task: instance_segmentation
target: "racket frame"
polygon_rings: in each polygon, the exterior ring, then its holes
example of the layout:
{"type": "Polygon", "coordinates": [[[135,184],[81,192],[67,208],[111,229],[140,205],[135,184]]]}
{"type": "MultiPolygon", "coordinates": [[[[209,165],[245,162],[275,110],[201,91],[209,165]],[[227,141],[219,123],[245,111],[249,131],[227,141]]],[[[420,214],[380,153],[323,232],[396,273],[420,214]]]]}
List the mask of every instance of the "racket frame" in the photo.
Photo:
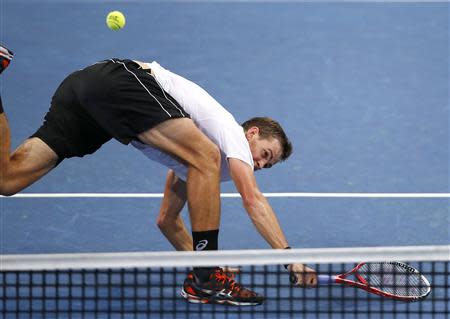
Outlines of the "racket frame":
{"type": "Polygon", "coordinates": [[[406,301],[417,301],[425,298],[431,291],[431,286],[429,282],[419,271],[412,267],[406,264],[399,262],[387,262],[390,264],[399,265],[412,273],[415,273],[420,275],[428,288],[426,293],[419,296],[401,296],[383,291],[377,288],[370,286],[368,282],[357,272],[362,266],[370,263],[361,262],[351,270],[345,273],[338,275],[318,275],[318,283],[323,285],[333,283],[342,284],[358,288],[377,295],[397,300],[406,301]],[[345,278],[353,274],[359,281],[359,282],[345,278]]]}

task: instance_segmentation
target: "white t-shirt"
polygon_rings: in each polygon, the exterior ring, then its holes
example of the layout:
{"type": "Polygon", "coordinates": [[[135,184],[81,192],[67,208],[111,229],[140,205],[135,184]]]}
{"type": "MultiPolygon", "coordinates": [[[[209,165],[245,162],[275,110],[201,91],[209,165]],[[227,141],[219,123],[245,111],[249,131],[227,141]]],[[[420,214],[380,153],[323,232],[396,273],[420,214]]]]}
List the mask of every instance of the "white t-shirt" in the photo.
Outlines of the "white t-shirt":
{"type": "MultiPolygon", "coordinates": [[[[147,64],[152,71],[157,81],[163,89],[173,97],[184,109],[189,114],[196,125],[208,138],[218,146],[221,152],[221,181],[226,181],[231,179],[227,158],[236,158],[248,164],[253,170],[254,164],[250,148],[242,127],[239,125],[231,114],[202,88],[196,84],[186,79],[163,68],[156,62],[147,64]]],[[[177,176],[186,181],[187,171],[187,167],[176,159],[165,153],[151,146],[136,140],[131,142],[132,145],[141,151],[150,159],[156,161],[173,170],[177,176]]]]}

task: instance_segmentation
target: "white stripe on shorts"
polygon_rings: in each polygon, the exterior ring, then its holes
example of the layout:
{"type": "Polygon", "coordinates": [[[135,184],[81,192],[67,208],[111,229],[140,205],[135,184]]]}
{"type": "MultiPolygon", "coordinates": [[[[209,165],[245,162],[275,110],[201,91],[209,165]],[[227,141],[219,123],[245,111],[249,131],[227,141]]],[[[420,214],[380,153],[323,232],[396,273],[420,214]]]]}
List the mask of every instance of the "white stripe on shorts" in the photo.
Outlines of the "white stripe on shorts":
{"type": "Polygon", "coordinates": [[[185,115],[180,108],[176,107],[178,106],[166,96],[166,93],[159,82],[158,81],[154,75],[148,72],[146,73],[148,74],[153,77],[153,78],[156,82],[162,91],[165,98],[180,112],[183,117],[185,117],[185,115]]]}
{"type": "Polygon", "coordinates": [[[145,86],[141,81],[136,74],[129,70],[123,62],[117,62],[111,59],[109,60],[113,62],[113,63],[117,63],[123,65],[123,66],[127,72],[131,73],[141,85],[147,92],[160,106],[169,116],[169,117],[173,117],[171,115],[163,106],[158,100],[145,86]]]}

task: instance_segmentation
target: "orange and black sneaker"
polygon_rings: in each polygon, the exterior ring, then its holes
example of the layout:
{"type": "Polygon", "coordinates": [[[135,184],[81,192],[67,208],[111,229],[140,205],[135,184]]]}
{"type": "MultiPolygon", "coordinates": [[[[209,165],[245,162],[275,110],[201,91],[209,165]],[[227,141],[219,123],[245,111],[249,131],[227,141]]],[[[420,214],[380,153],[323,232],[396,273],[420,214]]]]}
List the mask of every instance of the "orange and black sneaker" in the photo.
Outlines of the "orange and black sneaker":
{"type": "Polygon", "coordinates": [[[0,46],[0,73],[2,73],[9,65],[13,57],[13,52],[9,50],[5,47],[1,45],[0,46]]]}
{"type": "Polygon", "coordinates": [[[244,287],[234,280],[234,276],[224,272],[222,268],[216,268],[210,276],[209,281],[200,283],[197,281],[192,272],[188,274],[188,275],[184,282],[181,294],[188,301],[192,303],[201,303],[205,304],[209,303],[226,304],[240,306],[260,305],[265,300],[263,296],[244,287]]]}

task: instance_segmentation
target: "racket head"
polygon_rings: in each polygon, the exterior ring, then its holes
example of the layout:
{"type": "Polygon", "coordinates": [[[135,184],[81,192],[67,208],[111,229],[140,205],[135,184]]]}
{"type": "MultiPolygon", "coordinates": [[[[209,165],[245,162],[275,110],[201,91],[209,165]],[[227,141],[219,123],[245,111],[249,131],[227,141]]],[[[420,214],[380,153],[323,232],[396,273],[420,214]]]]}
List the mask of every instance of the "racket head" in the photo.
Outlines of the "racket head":
{"type": "Polygon", "coordinates": [[[381,296],[404,301],[417,301],[423,299],[428,296],[431,291],[431,287],[430,283],[418,270],[407,264],[399,262],[373,262],[369,263],[360,263],[351,271],[337,277],[335,282],[345,284],[356,287],[381,296]],[[345,278],[353,274],[359,281],[353,281],[345,278]]]}

